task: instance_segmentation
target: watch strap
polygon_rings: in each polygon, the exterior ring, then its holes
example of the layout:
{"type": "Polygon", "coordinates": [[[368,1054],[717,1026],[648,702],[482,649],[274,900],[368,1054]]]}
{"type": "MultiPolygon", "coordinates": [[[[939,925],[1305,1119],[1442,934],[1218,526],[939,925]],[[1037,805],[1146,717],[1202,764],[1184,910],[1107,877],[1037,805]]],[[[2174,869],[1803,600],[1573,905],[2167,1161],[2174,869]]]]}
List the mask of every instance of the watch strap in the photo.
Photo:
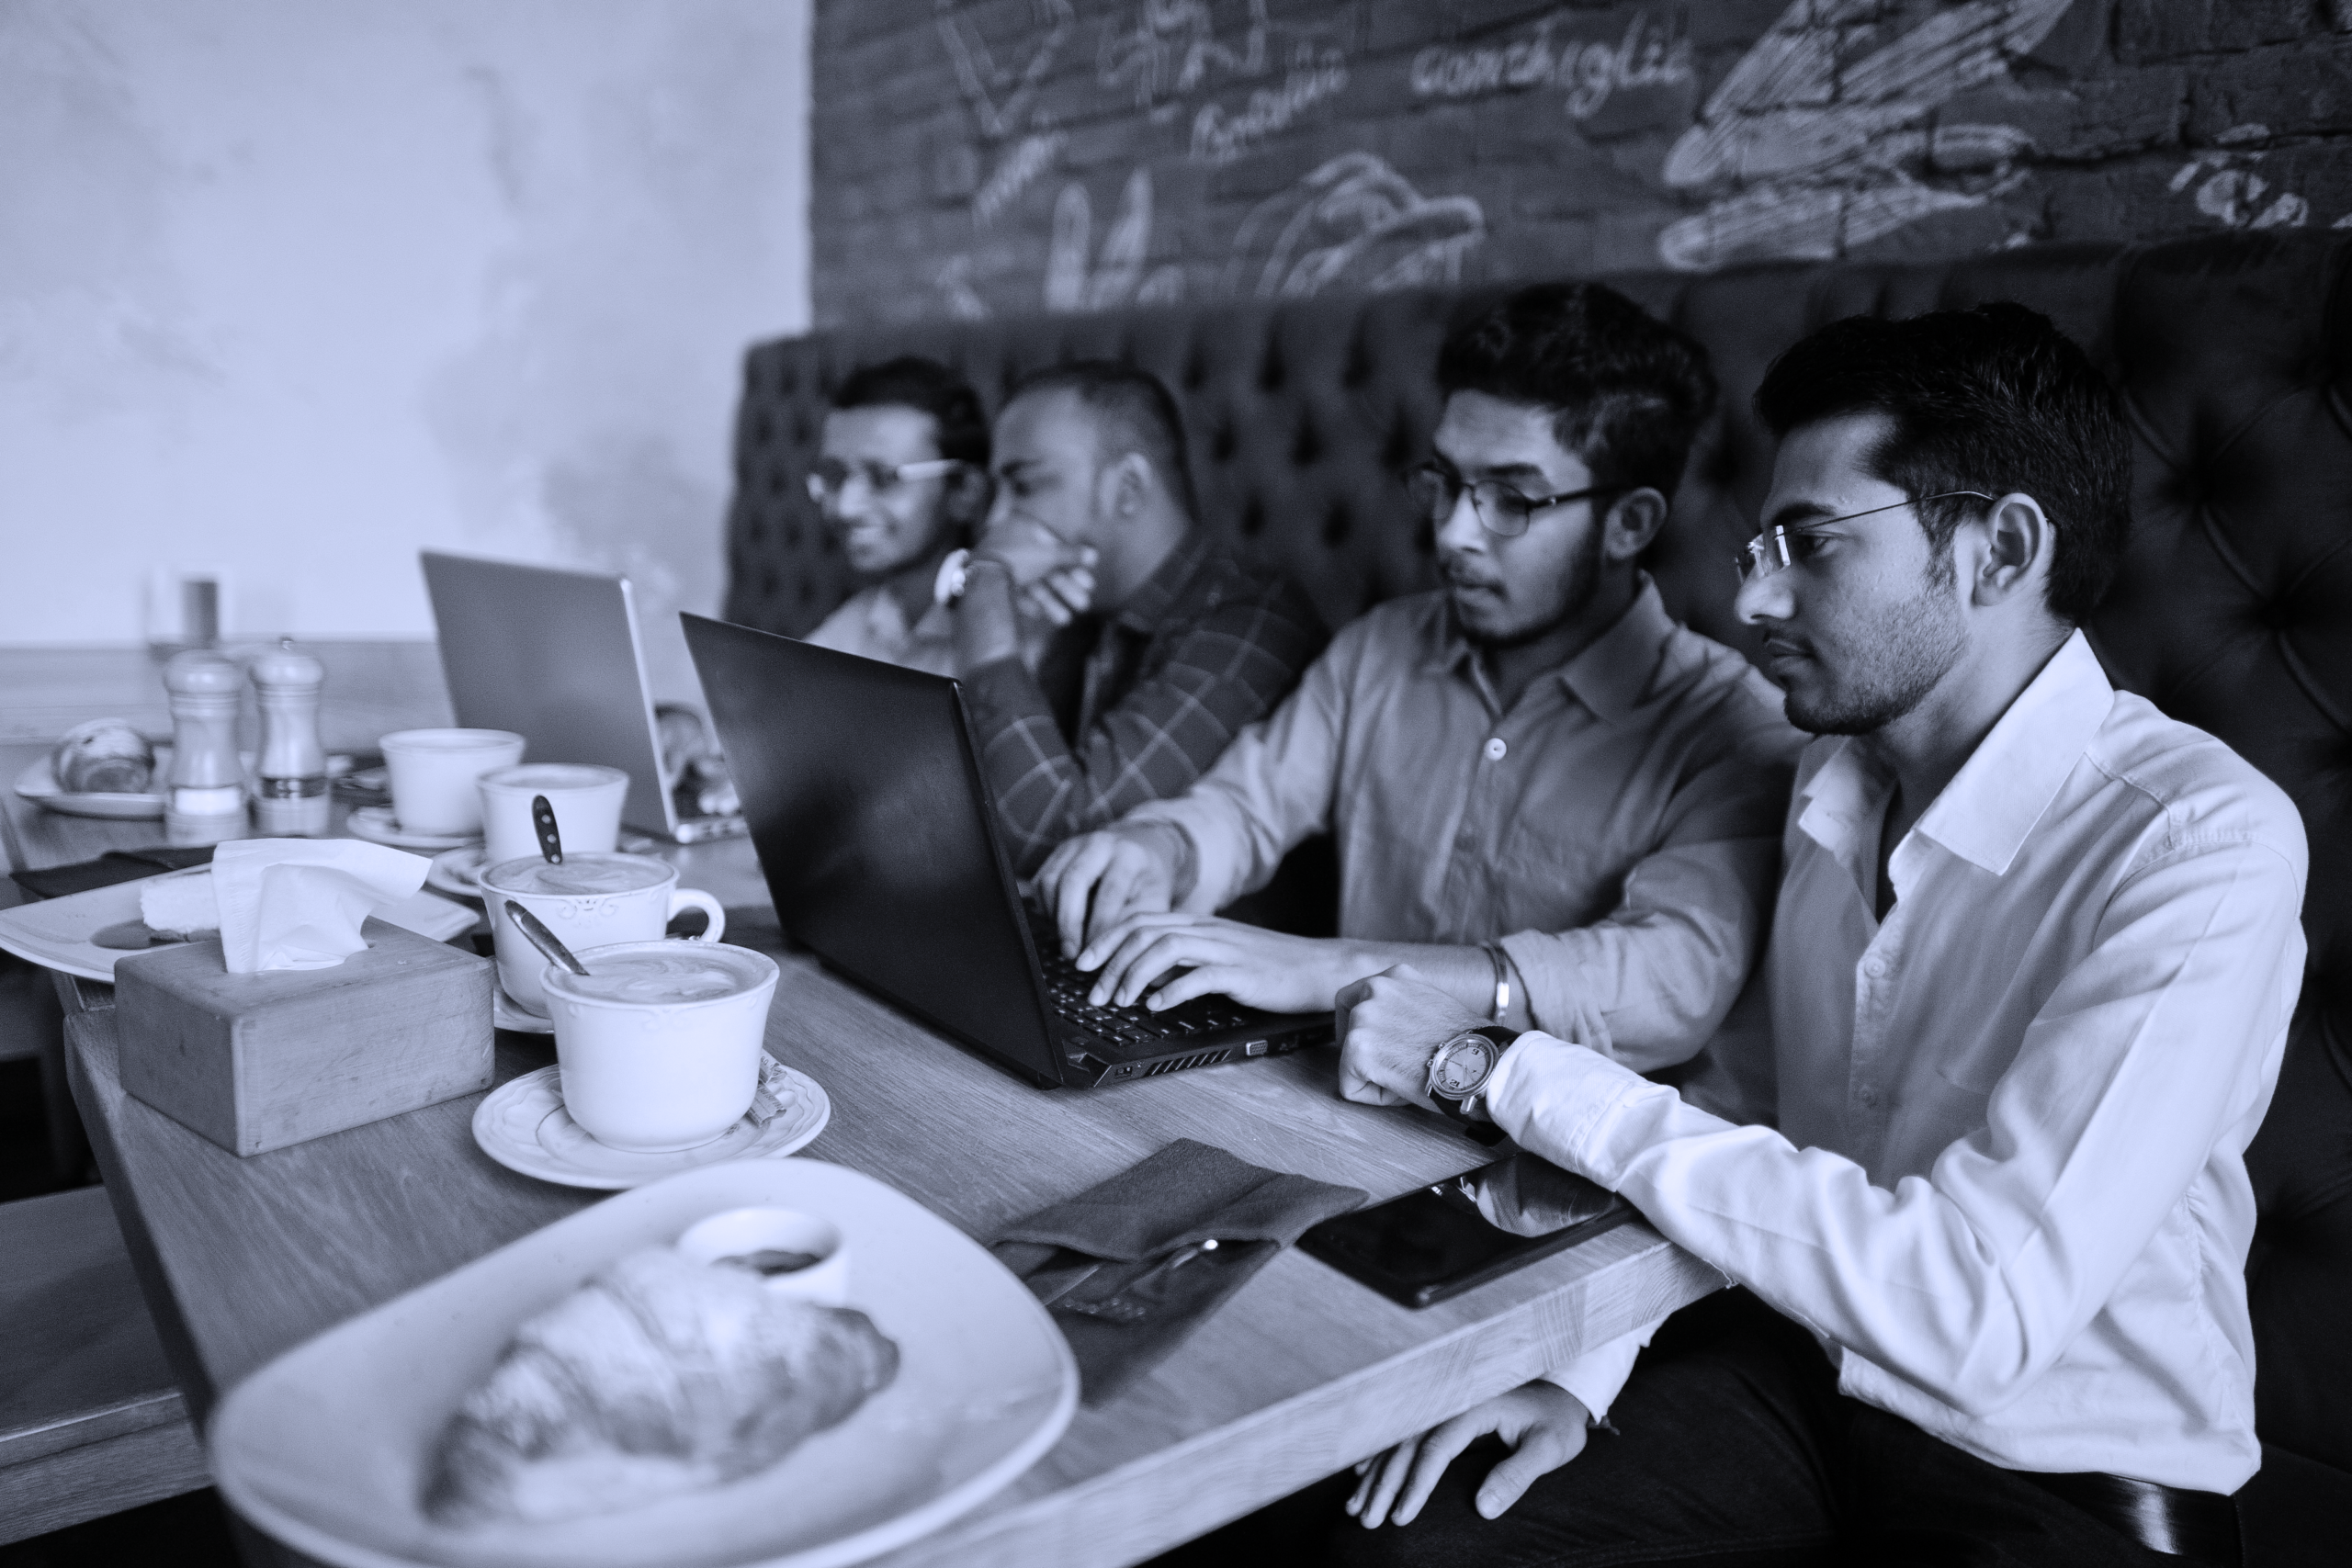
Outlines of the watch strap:
{"type": "Polygon", "coordinates": [[[1470,1094],[1459,1100],[1449,1097],[1436,1089],[1433,1071],[1428,1094],[1431,1101],[1442,1114],[1468,1125],[1483,1125],[1468,1113],[1470,1105],[1483,1096],[1486,1083],[1491,1080],[1493,1071],[1499,1066],[1502,1055],[1519,1036],[1520,1032],[1498,1024],[1489,1024],[1462,1031],[1442,1042],[1431,1058],[1432,1069],[1438,1054],[1462,1035],[1474,1033],[1486,1037],[1497,1046],[1495,1063],[1485,1078],[1470,1094]]]}

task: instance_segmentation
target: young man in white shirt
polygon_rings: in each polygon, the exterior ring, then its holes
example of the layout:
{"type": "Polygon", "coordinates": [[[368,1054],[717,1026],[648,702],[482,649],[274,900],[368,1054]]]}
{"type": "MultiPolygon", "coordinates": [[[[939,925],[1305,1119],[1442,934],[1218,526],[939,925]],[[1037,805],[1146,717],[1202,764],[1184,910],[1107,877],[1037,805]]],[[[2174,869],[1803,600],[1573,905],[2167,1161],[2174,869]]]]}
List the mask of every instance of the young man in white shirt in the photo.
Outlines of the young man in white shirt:
{"type": "Polygon", "coordinates": [[[1766,973],[1773,1021],[1762,1102],[1719,1118],[1571,1041],[1529,1032],[1478,1058],[1476,1016],[1400,968],[1351,988],[1341,1083],[1351,1099],[1430,1105],[1433,1083],[1534,1151],[1627,1196],[1656,1226],[1742,1287],[1680,1314],[1634,1364],[1645,1334],[1620,1340],[1368,1462],[1350,1510],[1339,1553],[1351,1563],[1746,1562],[1841,1550],[1856,1561],[2077,1564],[2237,1560],[2232,1495],[2258,1467],[2244,1265],[2256,1218],[2242,1155],[2266,1112],[2301,976],[2305,838],[2287,797],[2222,744],[2110,686],[2079,626],[2107,588],[2128,525],[2129,443],[2109,391],[2077,347],[2021,306],[1996,305],[1894,322],[1857,318],[1825,328],[1776,362],[1756,401],[1781,443],[1761,533],[1741,559],[1740,613],[1759,626],[1792,721],[1819,736],[1801,762],[1766,973]],[[1447,1464],[1489,1433],[1515,1450],[1497,1464],[1447,1464]]]}

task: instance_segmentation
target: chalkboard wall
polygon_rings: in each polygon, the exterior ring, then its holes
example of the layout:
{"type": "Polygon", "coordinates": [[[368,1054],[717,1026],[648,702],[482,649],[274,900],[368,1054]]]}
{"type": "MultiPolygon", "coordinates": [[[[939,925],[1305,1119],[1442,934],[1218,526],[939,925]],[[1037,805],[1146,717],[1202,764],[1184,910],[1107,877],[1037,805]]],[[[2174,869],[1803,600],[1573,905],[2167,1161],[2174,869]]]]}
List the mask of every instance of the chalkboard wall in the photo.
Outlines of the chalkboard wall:
{"type": "Polygon", "coordinates": [[[1254,0],[819,0],[814,44],[813,305],[818,323],[1104,309],[1157,301],[1281,298],[1423,284],[1667,267],[1701,271],[1753,259],[1954,254],[2044,239],[2165,236],[2217,227],[2352,226],[2352,0],[1724,0],[1555,5],[1254,0]]]}

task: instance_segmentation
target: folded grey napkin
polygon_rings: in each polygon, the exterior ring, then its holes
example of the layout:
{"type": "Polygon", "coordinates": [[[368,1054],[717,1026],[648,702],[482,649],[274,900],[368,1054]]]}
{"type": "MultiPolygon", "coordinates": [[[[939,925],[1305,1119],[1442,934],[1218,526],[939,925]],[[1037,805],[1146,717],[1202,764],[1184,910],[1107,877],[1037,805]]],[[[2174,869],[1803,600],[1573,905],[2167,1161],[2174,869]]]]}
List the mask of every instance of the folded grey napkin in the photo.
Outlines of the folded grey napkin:
{"type": "Polygon", "coordinates": [[[1069,1341],[1080,1371],[1084,1403],[1099,1405],[1157,1364],[1276,1253],[1314,1224],[1357,1208],[1368,1198],[1362,1190],[1261,1168],[1216,1147],[1182,1138],[1114,1178],[1011,1225],[991,1250],[1046,1303],[1069,1341]]]}

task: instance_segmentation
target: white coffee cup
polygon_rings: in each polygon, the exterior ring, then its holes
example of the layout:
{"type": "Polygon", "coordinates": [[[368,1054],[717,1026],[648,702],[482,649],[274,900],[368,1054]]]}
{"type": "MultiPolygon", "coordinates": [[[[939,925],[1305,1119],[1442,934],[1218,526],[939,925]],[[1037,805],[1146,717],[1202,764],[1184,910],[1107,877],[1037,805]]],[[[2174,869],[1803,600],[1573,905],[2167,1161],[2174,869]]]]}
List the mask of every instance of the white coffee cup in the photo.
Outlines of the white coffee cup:
{"type": "Polygon", "coordinates": [[[627,854],[567,852],[562,865],[549,865],[537,854],[491,863],[477,878],[491,916],[500,982],[510,998],[527,1012],[549,1017],[540,980],[548,961],[515,926],[503,906],[511,898],[534,914],[575,954],[590,947],[662,940],[670,919],[685,908],[700,908],[709,917],[707,931],[692,941],[715,943],[725,932],[725,914],[718,900],[706,891],[678,887],[676,868],[652,857],[627,854]]]}
{"type": "Polygon", "coordinates": [[[548,964],[541,975],[556,1035],[560,1088],[567,1111],[582,1131],[608,1146],[633,1152],[668,1152],[697,1146],[725,1134],[746,1112],[757,1089],[767,1012],[780,972],[766,955],[729,944],[655,941],[574,950],[589,972],[585,977],[548,964]]]}
{"type": "Polygon", "coordinates": [[[402,830],[417,834],[451,837],[479,833],[482,826],[481,803],[476,782],[482,773],[519,763],[526,747],[524,736],[502,730],[455,728],[404,730],[382,736],[379,743],[385,758],[393,814],[402,830]]]}
{"type": "Polygon", "coordinates": [[[849,1254],[838,1226],[820,1217],[784,1208],[752,1207],[722,1211],[690,1226],[674,1244],[680,1254],[695,1262],[709,1264],[729,1260],[761,1274],[767,1292],[836,1306],[846,1305],[849,1281],[849,1254]],[[803,1267],[770,1272],[752,1260],[763,1252],[798,1254],[814,1260],[803,1267]]]}
{"type": "Polygon", "coordinates": [[[544,795],[553,811],[564,852],[611,852],[616,848],[622,807],[631,781],[628,772],[607,766],[570,763],[532,763],[501,768],[482,774],[477,782],[481,799],[486,864],[540,853],[532,815],[533,799],[544,795]]]}

